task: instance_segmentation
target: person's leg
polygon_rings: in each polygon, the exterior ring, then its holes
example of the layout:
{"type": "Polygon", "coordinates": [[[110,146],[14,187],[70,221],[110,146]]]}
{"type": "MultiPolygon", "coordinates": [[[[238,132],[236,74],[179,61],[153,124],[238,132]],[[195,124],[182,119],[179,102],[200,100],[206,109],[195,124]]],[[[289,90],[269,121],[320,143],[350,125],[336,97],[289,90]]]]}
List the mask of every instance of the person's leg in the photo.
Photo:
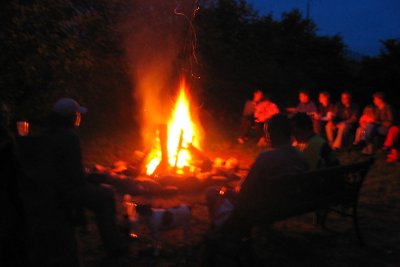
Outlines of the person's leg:
{"type": "Polygon", "coordinates": [[[374,138],[377,136],[378,130],[379,125],[375,123],[369,123],[366,128],[364,136],[363,135],[362,142],[363,142],[365,146],[363,150],[362,151],[363,154],[367,155],[371,155],[373,154],[375,149],[374,146],[374,138]]]}
{"type": "Polygon", "coordinates": [[[264,134],[264,123],[255,122],[254,127],[255,134],[256,138],[259,138],[263,136],[264,134]]]}
{"type": "Polygon", "coordinates": [[[373,142],[372,141],[377,132],[378,125],[375,123],[369,123],[366,128],[364,138],[363,136],[363,140],[367,143],[373,142]]]}
{"type": "Polygon", "coordinates": [[[321,136],[322,134],[322,122],[321,120],[313,119],[313,129],[316,134],[321,136]]]}
{"type": "Polygon", "coordinates": [[[332,145],[334,140],[334,133],[336,129],[335,125],[333,124],[335,123],[329,122],[325,125],[325,128],[327,139],[330,145],[332,145]]]}
{"type": "Polygon", "coordinates": [[[394,146],[397,141],[398,143],[399,137],[400,127],[398,126],[394,126],[390,127],[385,140],[384,145],[385,148],[390,148],[394,146]]]}
{"type": "Polygon", "coordinates": [[[376,134],[373,139],[372,142],[374,150],[382,147],[385,141],[385,139],[388,133],[389,129],[390,128],[382,125],[378,125],[376,130],[376,134]]]}
{"type": "Polygon", "coordinates": [[[249,131],[253,124],[253,119],[251,116],[247,116],[243,115],[241,119],[241,122],[239,130],[239,135],[238,139],[239,143],[244,143],[244,142],[247,137],[249,133],[249,131]]]}
{"type": "Polygon", "coordinates": [[[351,144],[353,139],[354,139],[353,130],[354,132],[354,126],[352,124],[346,123],[343,130],[342,140],[341,147],[345,147],[350,145],[351,144]]]}
{"type": "Polygon", "coordinates": [[[356,130],[354,141],[353,144],[355,144],[355,145],[359,143],[361,141],[364,134],[365,129],[360,126],[360,128],[359,126],[356,130]]]}
{"type": "Polygon", "coordinates": [[[70,193],[67,200],[73,205],[81,205],[95,213],[99,233],[107,251],[112,253],[121,247],[119,234],[117,230],[116,217],[116,212],[114,192],[110,187],[102,186],[91,184],[86,184],[86,185],[70,193]]]}
{"type": "Polygon", "coordinates": [[[393,129],[392,131],[398,133],[396,134],[392,133],[397,136],[394,137],[392,148],[391,147],[390,152],[387,157],[387,161],[390,162],[394,162],[399,160],[400,148],[400,127],[398,126],[392,126],[397,129],[393,129]]]}
{"type": "Polygon", "coordinates": [[[336,149],[340,149],[342,146],[343,137],[346,129],[346,125],[345,123],[341,123],[337,125],[337,132],[336,137],[332,145],[333,148],[336,149]]]}
{"type": "Polygon", "coordinates": [[[260,146],[265,146],[267,145],[266,132],[266,128],[267,124],[265,123],[256,123],[255,127],[256,133],[256,137],[258,138],[258,142],[257,145],[260,146]]]}

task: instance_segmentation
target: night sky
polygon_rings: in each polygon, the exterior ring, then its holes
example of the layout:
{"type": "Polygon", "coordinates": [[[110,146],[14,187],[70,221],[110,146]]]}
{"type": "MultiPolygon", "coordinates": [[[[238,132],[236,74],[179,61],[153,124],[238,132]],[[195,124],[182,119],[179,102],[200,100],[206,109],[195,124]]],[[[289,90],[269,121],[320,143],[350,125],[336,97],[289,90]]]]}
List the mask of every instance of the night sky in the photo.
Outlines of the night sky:
{"type": "MultiPolygon", "coordinates": [[[[311,19],[317,24],[319,35],[331,35],[338,34],[342,36],[345,43],[349,49],[362,54],[372,56],[378,55],[381,47],[380,40],[384,40],[392,38],[400,38],[400,0],[308,0],[310,4],[309,14],[311,19]]],[[[248,0],[261,15],[265,15],[271,13],[275,19],[280,19],[282,12],[289,11],[296,7],[306,16],[307,4],[307,0],[248,0]]]]}

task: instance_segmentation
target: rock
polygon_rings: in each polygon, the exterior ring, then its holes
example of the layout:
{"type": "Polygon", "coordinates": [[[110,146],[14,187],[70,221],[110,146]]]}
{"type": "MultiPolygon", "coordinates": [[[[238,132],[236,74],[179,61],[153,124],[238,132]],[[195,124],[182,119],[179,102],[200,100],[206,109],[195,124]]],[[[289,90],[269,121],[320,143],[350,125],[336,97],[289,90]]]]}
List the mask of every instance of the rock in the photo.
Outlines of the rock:
{"type": "Polygon", "coordinates": [[[138,177],[133,181],[137,182],[138,186],[140,192],[144,194],[158,194],[162,192],[163,188],[161,184],[157,181],[153,179],[145,177],[138,177]]]}

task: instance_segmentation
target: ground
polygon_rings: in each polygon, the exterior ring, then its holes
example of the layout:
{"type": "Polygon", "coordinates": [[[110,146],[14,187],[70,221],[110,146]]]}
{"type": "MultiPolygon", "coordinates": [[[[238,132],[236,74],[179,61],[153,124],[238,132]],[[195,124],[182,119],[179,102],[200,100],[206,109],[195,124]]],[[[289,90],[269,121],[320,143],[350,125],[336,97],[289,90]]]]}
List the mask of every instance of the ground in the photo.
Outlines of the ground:
{"type": "MultiPolygon", "coordinates": [[[[360,218],[361,230],[366,240],[367,246],[358,246],[350,220],[331,215],[328,220],[328,227],[336,231],[323,231],[313,225],[311,214],[277,223],[270,230],[260,230],[255,233],[255,250],[258,260],[257,266],[400,266],[400,163],[387,164],[383,157],[378,157],[366,179],[360,195],[360,218]]],[[[181,231],[177,230],[165,233],[163,237],[163,251],[159,257],[155,257],[150,254],[148,248],[150,241],[148,230],[142,228],[139,233],[139,238],[129,241],[130,255],[117,260],[107,261],[100,249],[100,241],[92,215],[89,213],[89,228],[87,233],[78,232],[79,248],[83,266],[87,267],[106,266],[200,266],[203,244],[203,236],[210,224],[203,194],[182,195],[173,198],[151,199],[152,205],[166,207],[181,203],[189,203],[193,209],[191,246],[182,247],[181,231]]],[[[114,161],[128,159],[137,148],[137,135],[126,133],[117,135],[108,135],[84,138],[84,148],[85,162],[88,166],[93,163],[110,164],[114,161]]],[[[258,153],[264,149],[256,146],[256,140],[251,140],[243,145],[236,144],[233,132],[220,129],[214,133],[209,133],[208,142],[205,146],[204,150],[211,159],[218,157],[225,159],[234,157],[238,159],[242,168],[247,169],[258,153]]],[[[362,155],[357,152],[342,152],[338,155],[342,163],[352,162],[360,159],[362,155]]],[[[231,266],[236,265],[227,258],[224,265],[231,266]]],[[[141,201],[140,197],[135,197],[135,201],[141,201]]],[[[221,127],[217,125],[211,125],[215,128],[221,127]]]]}

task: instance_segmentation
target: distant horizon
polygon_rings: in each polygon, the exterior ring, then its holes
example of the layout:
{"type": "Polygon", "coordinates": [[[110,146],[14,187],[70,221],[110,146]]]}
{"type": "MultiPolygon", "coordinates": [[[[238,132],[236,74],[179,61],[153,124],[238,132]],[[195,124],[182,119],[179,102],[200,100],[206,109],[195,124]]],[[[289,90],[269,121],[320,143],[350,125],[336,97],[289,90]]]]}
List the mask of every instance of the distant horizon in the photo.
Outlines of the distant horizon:
{"type": "Polygon", "coordinates": [[[383,0],[379,1],[373,0],[292,0],[247,0],[261,16],[272,14],[273,18],[277,20],[281,20],[283,12],[288,12],[294,9],[299,9],[305,18],[307,15],[307,2],[309,2],[309,17],[313,20],[317,27],[317,35],[337,35],[341,36],[347,49],[365,56],[378,56],[383,46],[381,42],[388,39],[400,39],[400,0],[383,0]]]}

